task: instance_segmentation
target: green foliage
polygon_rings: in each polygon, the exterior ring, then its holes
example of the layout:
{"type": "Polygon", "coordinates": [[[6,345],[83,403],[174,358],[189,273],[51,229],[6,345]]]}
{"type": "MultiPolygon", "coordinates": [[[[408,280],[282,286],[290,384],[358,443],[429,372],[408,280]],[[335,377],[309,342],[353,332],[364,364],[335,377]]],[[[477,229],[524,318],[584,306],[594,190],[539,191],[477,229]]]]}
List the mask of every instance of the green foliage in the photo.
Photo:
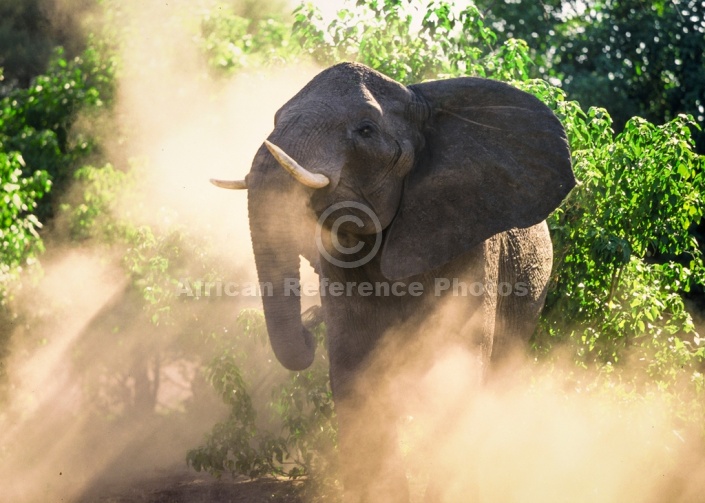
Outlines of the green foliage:
{"type": "Polygon", "coordinates": [[[705,348],[684,305],[682,294],[705,280],[702,256],[697,243],[687,231],[702,219],[705,206],[704,158],[695,153],[690,128],[698,127],[691,117],[681,116],[662,126],[656,126],[638,117],[631,119],[619,135],[613,134],[611,117],[604,109],[592,108],[584,114],[577,103],[562,100],[563,93],[554,88],[552,100],[566,128],[571,146],[574,166],[579,183],[564,204],[550,219],[555,256],[554,275],[543,319],[543,329],[535,343],[546,351],[557,339],[568,340],[575,346],[578,359],[583,364],[612,364],[625,359],[643,364],[631,365],[673,391],[680,389],[682,379],[689,383],[687,388],[692,390],[705,356],[705,348]],[[661,257],[658,263],[650,259],[655,255],[661,257]]]}
{"type": "MultiPolygon", "coordinates": [[[[53,192],[59,197],[72,178],[72,173],[95,147],[91,138],[81,134],[72,135],[74,125],[80,112],[91,110],[104,110],[110,103],[113,91],[114,61],[95,48],[89,48],[81,56],[69,61],[63,58],[63,51],[58,48],[47,73],[37,77],[29,88],[13,90],[0,100],[0,152],[19,152],[26,163],[22,173],[28,174],[38,171],[46,172],[53,185],[53,192]]],[[[38,203],[37,216],[44,221],[53,214],[53,200],[47,199],[38,203]]]]}
{"type": "Polygon", "coordinates": [[[267,18],[254,21],[236,14],[233,8],[225,4],[218,4],[206,12],[201,20],[200,44],[208,58],[210,66],[226,73],[236,71],[248,66],[259,65],[266,66],[284,62],[296,56],[299,52],[298,47],[291,43],[291,31],[288,25],[274,18],[267,18]]]}
{"type": "Polygon", "coordinates": [[[304,49],[323,65],[349,60],[361,62],[401,82],[409,84],[431,78],[474,75],[504,80],[525,79],[530,62],[526,42],[511,39],[502,44],[496,44],[497,36],[491,28],[485,25],[482,14],[473,4],[458,9],[452,2],[412,0],[360,1],[354,9],[343,9],[328,26],[323,26],[319,11],[309,5],[302,5],[295,12],[294,31],[304,49]],[[420,26],[416,21],[421,18],[420,26]]]}
{"type": "Polygon", "coordinates": [[[26,164],[18,152],[5,153],[0,150],[0,187],[2,191],[2,205],[0,205],[0,299],[4,294],[4,285],[19,272],[24,265],[43,251],[43,243],[37,231],[42,225],[33,213],[37,206],[37,202],[50,190],[51,183],[46,172],[39,170],[27,176],[22,174],[26,164]]]}
{"type": "MultiPolygon", "coordinates": [[[[137,184],[142,168],[135,165],[130,172],[123,172],[108,164],[100,168],[85,166],[76,171],[74,188],[80,195],[74,202],[62,204],[61,208],[68,232],[75,243],[85,242],[110,249],[119,249],[122,257],[122,266],[130,281],[130,288],[138,293],[144,311],[154,326],[173,324],[175,306],[188,311],[185,306],[177,304],[178,288],[181,278],[200,277],[207,281],[222,280],[216,270],[224,274],[223,267],[217,267],[212,256],[198,238],[179,225],[138,224],[133,220],[134,213],[145,213],[144,202],[148,197],[137,184]],[[196,263],[191,262],[191,257],[199,257],[196,263]],[[127,213],[123,210],[128,206],[133,212],[127,213]]],[[[156,214],[155,218],[163,217],[164,221],[179,220],[170,214],[156,214]]]]}
{"type": "Polygon", "coordinates": [[[609,107],[621,128],[630,117],[638,115],[655,122],[674,120],[678,113],[686,112],[698,117],[699,122],[703,122],[705,101],[705,62],[702,49],[705,45],[705,21],[701,2],[694,0],[679,2],[661,1],[646,3],[636,0],[614,0],[587,10],[584,14],[559,31],[561,39],[553,64],[553,71],[570,94],[582,102],[598,104],[609,107]]]}
{"type": "MultiPolygon", "coordinates": [[[[554,0],[520,0],[518,9],[516,0],[478,0],[478,4],[486,15],[486,22],[496,28],[500,40],[516,37],[529,41],[533,56],[538,62],[532,74],[560,84],[572,97],[586,107],[595,105],[609,109],[619,131],[632,116],[641,116],[656,124],[676,118],[679,113],[692,114],[700,124],[705,120],[705,67],[702,48],[705,44],[705,21],[702,4],[699,0],[643,2],[639,0],[614,0],[606,2],[577,3],[554,0]]],[[[700,154],[705,152],[705,133],[694,132],[700,154]]]]}
{"type": "MultiPolygon", "coordinates": [[[[237,334],[228,334],[222,349],[207,367],[207,378],[231,410],[225,421],[217,424],[207,437],[204,445],[188,452],[188,463],[197,470],[206,470],[219,476],[224,473],[243,474],[253,477],[268,475],[287,476],[291,478],[308,477],[308,488],[315,489],[319,484],[331,484],[330,453],[336,443],[336,434],[332,421],[333,415],[332,396],[329,385],[326,356],[320,352],[311,368],[302,372],[288,372],[280,368],[269,347],[263,315],[260,311],[248,309],[239,313],[237,334]],[[268,370],[266,391],[254,384],[264,375],[263,369],[268,370]],[[272,391],[270,396],[262,395],[268,390],[272,391]]],[[[320,347],[324,342],[324,328],[320,325],[314,332],[320,347]]]]}
{"type": "Polygon", "coordinates": [[[78,242],[98,237],[106,241],[113,241],[119,231],[115,228],[117,223],[111,214],[112,210],[121,194],[132,184],[128,174],[114,168],[110,163],[101,168],[96,168],[92,166],[85,166],[76,170],[74,177],[75,181],[80,188],[81,200],[74,205],[66,203],[61,205],[61,209],[68,218],[69,228],[69,234],[72,240],[78,242]]]}
{"type": "MultiPolygon", "coordinates": [[[[20,61],[19,66],[0,71],[0,83],[7,74],[9,80],[0,86],[0,186],[2,201],[0,212],[0,375],[5,378],[4,359],[9,353],[9,338],[19,323],[18,313],[11,308],[8,301],[14,297],[14,281],[31,264],[33,273],[41,270],[37,259],[45,248],[39,229],[53,216],[56,202],[63,194],[72,177],[72,173],[94,149],[92,138],[76,131],[74,126],[80,113],[105,110],[111,99],[114,63],[95,42],[78,57],[66,60],[62,47],[55,48],[47,71],[37,76],[44,62],[34,63],[22,59],[28,56],[13,48],[8,49],[7,43],[15,40],[11,23],[36,7],[37,1],[21,7],[0,1],[0,10],[6,13],[8,8],[15,14],[0,20],[0,61],[20,61]],[[28,86],[21,89],[18,84],[28,86]]],[[[45,54],[32,54],[31,58],[43,58],[45,54]]],[[[41,46],[45,40],[32,40],[41,46]]]]}

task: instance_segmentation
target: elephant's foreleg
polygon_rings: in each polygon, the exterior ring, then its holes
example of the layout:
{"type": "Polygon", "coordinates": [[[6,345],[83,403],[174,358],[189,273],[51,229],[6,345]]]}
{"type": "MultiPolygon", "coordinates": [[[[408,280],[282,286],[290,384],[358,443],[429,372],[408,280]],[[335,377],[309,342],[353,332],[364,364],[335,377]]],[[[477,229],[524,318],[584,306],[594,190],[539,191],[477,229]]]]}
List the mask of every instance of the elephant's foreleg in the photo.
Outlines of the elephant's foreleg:
{"type": "Polygon", "coordinates": [[[335,302],[336,298],[323,298],[327,323],[331,382],[338,424],[339,464],[344,485],[345,503],[408,503],[409,497],[405,470],[401,458],[397,437],[398,410],[391,401],[389,382],[391,376],[385,359],[379,357],[379,344],[385,331],[393,324],[400,311],[393,298],[380,299],[371,297],[350,297],[344,302],[335,302]]]}
{"type": "Polygon", "coordinates": [[[345,490],[345,503],[409,503],[409,494],[407,480],[399,449],[396,428],[396,418],[391,415],[389,411],[379,410],[380,404],[367,403],[363,404],[345,400],[336,401],[336,408],[339,425],[339,451],[340,467],[345,490]]]}

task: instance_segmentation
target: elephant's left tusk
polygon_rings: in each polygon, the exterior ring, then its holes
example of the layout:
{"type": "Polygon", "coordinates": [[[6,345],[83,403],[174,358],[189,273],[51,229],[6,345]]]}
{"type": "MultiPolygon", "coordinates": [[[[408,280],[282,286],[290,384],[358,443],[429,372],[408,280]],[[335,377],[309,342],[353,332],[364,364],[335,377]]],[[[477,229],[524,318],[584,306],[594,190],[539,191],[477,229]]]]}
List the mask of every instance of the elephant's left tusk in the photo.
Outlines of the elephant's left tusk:
{"type": "Polygon", "coordinates": [[[310,172],[301,166],[280,148],[265,139],[264,144],[268,149],[280,165],[294,177],[298,181],[304,185],[311,188],[318,189],[327,186],[330,182],[329,178],[324,175],[310,172]]]}
{"type": "Polygon", "coordinates": [[[242,190],[247,189],[247,182],[244,180],[238,180],[230,181],[226,180],[210,179],[210,182],[217,187],[234,190],[242,190]]]}

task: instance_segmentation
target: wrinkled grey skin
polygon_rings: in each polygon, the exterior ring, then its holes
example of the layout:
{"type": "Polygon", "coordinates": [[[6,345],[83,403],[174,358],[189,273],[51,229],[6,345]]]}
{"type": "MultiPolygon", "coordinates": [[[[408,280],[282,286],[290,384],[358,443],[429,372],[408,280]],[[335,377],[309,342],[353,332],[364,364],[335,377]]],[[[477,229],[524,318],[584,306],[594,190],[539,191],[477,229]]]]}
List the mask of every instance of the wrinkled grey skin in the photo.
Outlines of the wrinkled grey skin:
{"type": "MultiPolygon", "coordinates": [[[[406,87],[362,65],[345,63],[324,70],[278,111],[269,140],[311,172],[325,174],[332,182],[321,190],[304,187],[283,170],[264,146],[258,151],[247,179],[250,227],[259,280],[274,284],[274,295],[263,298],[267,328],[276,357],[287,368],[300,371],[311,364],[315,349],[311,333],[302,325],[300,298],[284,295],[286,278],[299,278],[299,254],[315,264],[320,277],[343,282],[421,282],[422,296],[322,296],[322,308],[328,336],[331,380],[339,422],[341,463],[348,502],[408,502],[405,474],[395,462],[394,418],[362,416],[367,391],[356,387],[386,331],[403,323],[412,326],[444,301],[433,291],[435,278],[461,278],[469,282],[523,284],[522,295],[500,296],[488,293],[479,297],[455,298],[475,323],[458,322],[450,328],[488,363],[500,360],[512,347],[529,340],[544,300],[553,255],[545,220],[575,185],[565,133],[557,118],[539,100],[506,84],[473,77],[430,82],[406,87]],[[353,201],[373,209],[382,227],[382,246],[371,261],[354,268],[338,267],[320,256],[314,242],[316,218],[334,203],[353,201]]],[[[337,229],[339,240],[346,246],[365,243],[358,255],[339,257],[347,261],[366,254],[377,238],[374,221],[363,212],[349,212],[363,220],[362,227],[350,221],[337,229]]],[[[401,337],[395,330],[388,337],[401,337]]]]}

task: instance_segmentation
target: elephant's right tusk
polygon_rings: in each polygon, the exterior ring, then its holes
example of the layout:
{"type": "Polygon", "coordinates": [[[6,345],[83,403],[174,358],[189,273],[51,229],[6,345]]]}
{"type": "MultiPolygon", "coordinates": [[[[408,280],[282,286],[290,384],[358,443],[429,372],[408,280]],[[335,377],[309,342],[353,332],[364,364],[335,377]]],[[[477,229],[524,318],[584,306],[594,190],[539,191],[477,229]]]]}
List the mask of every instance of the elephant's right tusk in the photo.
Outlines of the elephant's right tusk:
{"type": "Polygon", "coordinates": [[[313,173],[307,170],[300,165],[281,149],[281,148],[266,140],[263,142],[268,149],[280,165],[294,177],[298,181],[304,185],[311,188],[318,189],[327,186],[330,182],[329,178],[322,174],[313,173]]]}
{"type": "Polygon", "coordinates": [[[244,180],[238,180],[230,181],[226,180],[210,179],[210,182],[217,187],[234,190],[242,190],[247,189],[247,182],[244,180]]]}

